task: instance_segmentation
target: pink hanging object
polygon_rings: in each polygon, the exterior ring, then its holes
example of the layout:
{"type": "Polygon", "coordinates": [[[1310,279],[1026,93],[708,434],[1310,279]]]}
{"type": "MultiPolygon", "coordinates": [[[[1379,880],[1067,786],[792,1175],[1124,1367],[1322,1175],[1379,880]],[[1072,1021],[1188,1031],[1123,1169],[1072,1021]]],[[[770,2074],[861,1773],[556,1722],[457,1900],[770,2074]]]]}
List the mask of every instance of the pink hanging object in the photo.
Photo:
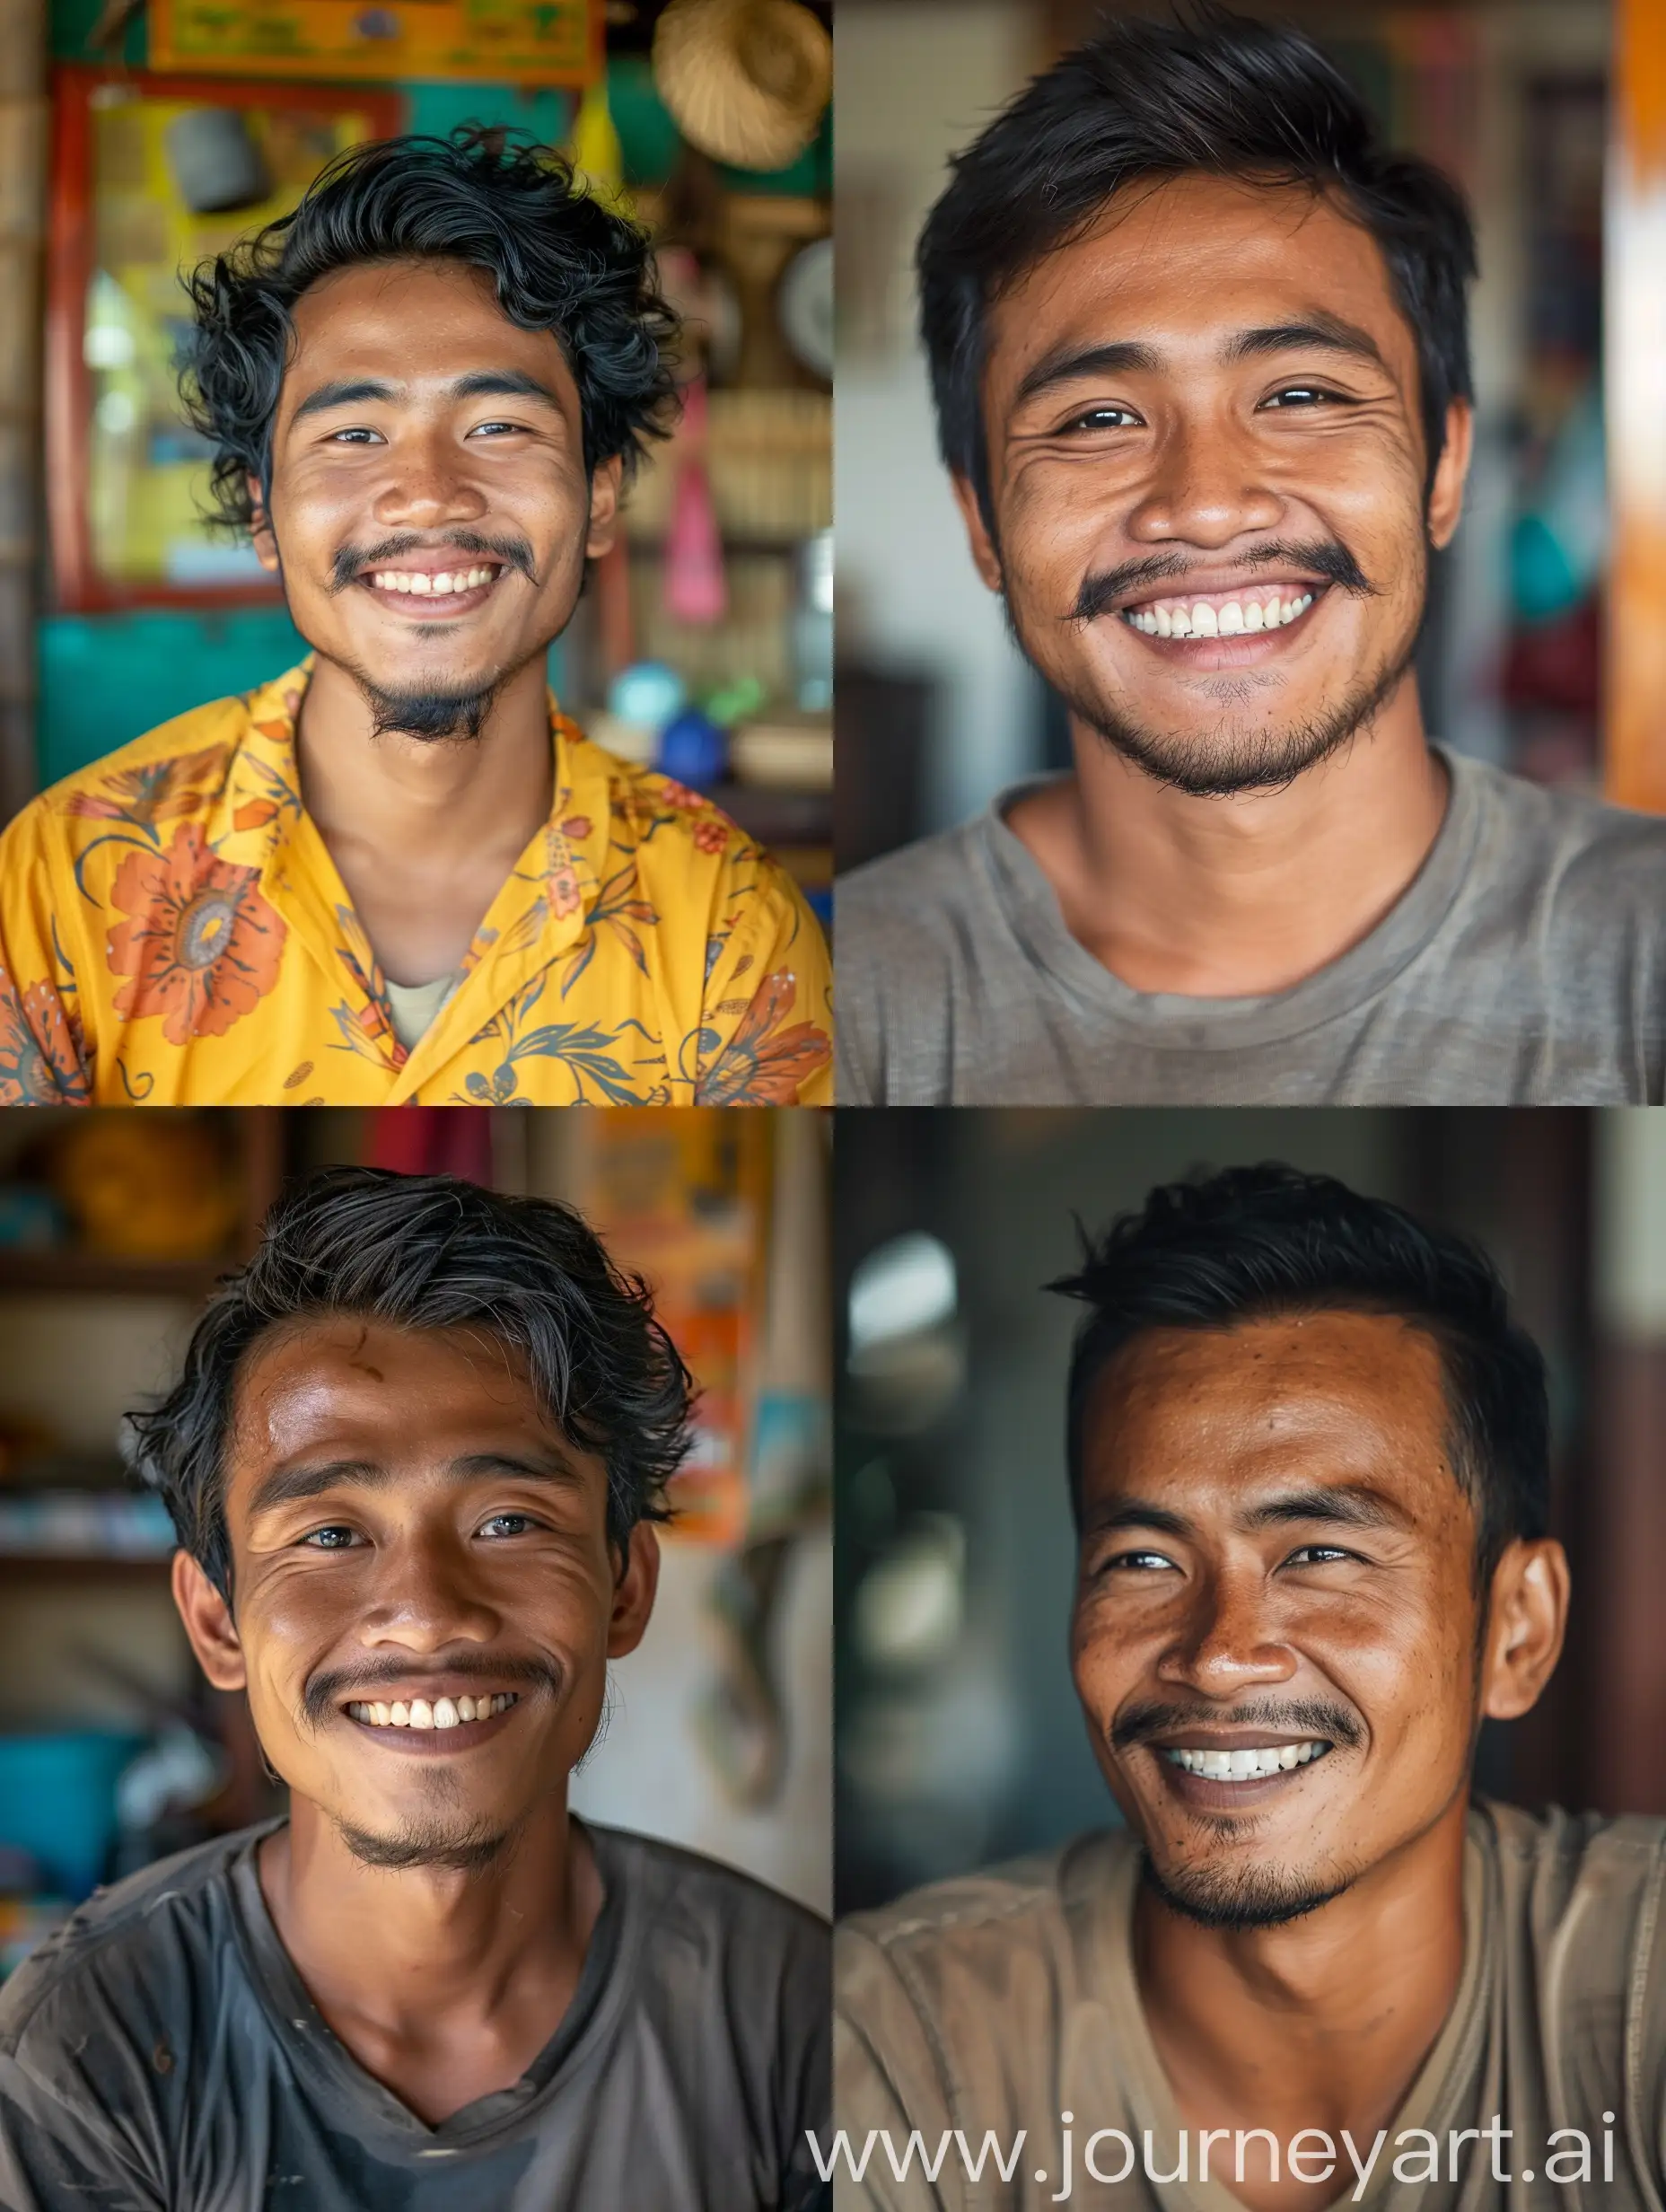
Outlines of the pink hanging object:
{"type": "Polygon", "coordinates": [[[721,539],[704,461],[706,420],[705,380],[697,378],[684,391],[682,433],[688,453],[678,472],[664,553],[664,597],[666,608],[675,619],[692,626],[709,627],[722,621],[727,610],[727,592],[721,539]]]}

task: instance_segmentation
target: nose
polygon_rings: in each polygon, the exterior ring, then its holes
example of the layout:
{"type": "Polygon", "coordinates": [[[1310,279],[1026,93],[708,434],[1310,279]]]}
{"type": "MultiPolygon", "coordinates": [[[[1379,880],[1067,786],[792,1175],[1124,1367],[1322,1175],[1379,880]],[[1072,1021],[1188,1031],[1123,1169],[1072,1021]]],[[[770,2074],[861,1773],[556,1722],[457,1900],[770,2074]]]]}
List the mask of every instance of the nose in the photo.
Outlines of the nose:
{"type": "Polygon", "coordinates": [[[1229,1698],[1249,1688],[1285,1682],[1294,1675],[1298,1663],[1293,1651],[1272,1634],[1266,1614],[1265,1588],[1259,1575],[1222,1573],[1198,1581],[1191,1602],[1155,1668],[1159,1678],[1206,1698],[1229,1698]]]}
{"type": "Polygon", "coordinates": [[[466,456],[452,435],[439,429],[433,431],[412,431],[401,436],[390,446],[387,473],[373,504],[376,522],[389,529],[431,530],[479,521],[487,512],[486,494],[469,471],[466,456]]]}
{"type": "Polygon", "coordinates": [[[1164,544],[1175,541],[1216,550],[1247,532],[1264,532],[1276,527],[1285,509],[1282,496],[1261,480],[1260,457],[1252,443],[1242,437],[1230,422],[1211,417],[1172,425],[1159,443],[1153,472],[1127,520],[1128,534],[1140,543],[1164,544]]]}
{"type": "Polygon", "coordinates": [[[360,1619],[359,1638],[367,1649],[395,1647],[424,1657],[457,1643],[488,1643],[500,1634],[503,1625],[500,1612],[478,1591],[466,1554],[442,1540],[428,1537],[387,1547],[379,1556],[360,1619]]]}

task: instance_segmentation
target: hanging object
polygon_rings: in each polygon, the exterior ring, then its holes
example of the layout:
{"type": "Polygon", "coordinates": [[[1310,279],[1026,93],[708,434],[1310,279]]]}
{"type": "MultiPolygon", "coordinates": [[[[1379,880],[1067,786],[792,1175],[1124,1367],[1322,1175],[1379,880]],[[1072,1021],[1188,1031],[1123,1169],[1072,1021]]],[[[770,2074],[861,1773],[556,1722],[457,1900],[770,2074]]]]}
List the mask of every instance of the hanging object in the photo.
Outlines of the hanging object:
{"type": "Polygon", "coordinates": [[[595,199],[627,215],[632,212],[625,186],[622,148],[609,105],[604,74],[584,90],[575,115],[568,151],[577,183],[595,199]]]}
{"type": "Polygon", "coordinates": [[[670,0],[655,28],[652,63],[657,90],[684,136],[698,151],[732,166],[766,172],[785,167],[811,144],[832,92],[832,44],[826,29],[800,0],[670,0]]]}
{"type": "Polygon", "coordinates": [[[678,471],[664,552],[664,603],[673,619],[694,627],[712,627],[723,619],[728,606],[721,538],[705,461],[707,416],[704,379],[696,379],[683,391],[683,417],[680,441],[685,453],[678,471]]]}

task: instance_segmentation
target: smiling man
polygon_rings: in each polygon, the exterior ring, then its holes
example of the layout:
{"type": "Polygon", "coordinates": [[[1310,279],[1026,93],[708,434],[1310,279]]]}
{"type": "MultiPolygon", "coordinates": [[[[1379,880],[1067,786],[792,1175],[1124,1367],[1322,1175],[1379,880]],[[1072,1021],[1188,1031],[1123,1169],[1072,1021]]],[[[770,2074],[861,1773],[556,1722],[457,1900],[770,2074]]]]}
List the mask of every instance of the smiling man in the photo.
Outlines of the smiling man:
{"type": "Polygon", "coordinates": [[[187,714],[42,794],[0,840],[0,1103],[810,1102],[830,1091],[829,976],[820,928],[781,868],[695,793],[592,746],[547,692],[547,648],[572,618],[589,562],[612,547],[632,467],[671,416],[672,318],[656,293],[644,235],[579,190],[560,158],[495,131],[368,145],[334,162],[289,217],[196,273],[188,390],[209,442],[221,520],[250,534],[312,654],[250,693],[187,714]]]}
{"type": "Polygon", "coordinates": [[[1412,666],[1434,553],[1458,529],[1472,433],[1465,287],[1475,268],[1471,224],[1455,188],[1427,164],[1383,149],[1360,99],[1306,39],[1201,7],[1187,26],[1125,20],[1032,83],[960,157],[918,246],[922,318],[942,445],[977,565],[1022,651],[1068,708],[1074,772],[1004,793],[980,820],[854,872],[837,886],[843,994],[838,1097],[853,1103],[1646,1102],[1666,1096],[1666,823],[1542,790],[1428,742],[1412,666]]]}
{"type": "Polygon", "coordinates": [[[166,1498],[180,1535],[173,1593],[194,1652],[216,1689],[245,1692],[266,1759],[290,1788],[289,1817],[169,1860],[95,1896],[0,1992],[0,2203],[10,2212],[263,2212],[279,2201],[326,2212],[549,2212],[580,2205],[665,2212],[794,2212],[824,2201],[804,2137],[827,2120],[829,2007],[826,1928],[809,1913],[738,1874],[665,1844],[579,1821],[568,1813],[568,1778],[597,1734],[609,1662],[639,1643],[653,1602],[665,1484],[688,1451],[691,1382],[637,1281],[620,1275],[576,1213],[449,1181],[353,1169],[318,1176],[277,1207],[253,1262],[218,1294],[193,1336],[178,1386],[140,1422],[144,1468],[166,1498]]]}
{"type": "Polygon", "coordinates": [[[1550,1536],[1545,1365],[1481,1254],[1334,1181],[1267,1166],[1157,1190],[1056,1287],[1087,1304],[1069,1375],[1067,1437],[1079,1558],[1069,1652],[1091,1743],[1124,1824],[1040,1857],[917,1892],[841,1930],[836,1968],[836,2118],[866,2171],[838,2199],[898,2212],[1030,2212],[1058,2202],[1143,2212],[1314,2212],[1334,2202],[1434,2212],[1544,2212],[1577,2204],[1644,2212],[1666,2187],[1666,1963],[1657,1929],[1666,1876],[1666,1821],[1529,1813],[1471,1797],[1471,1764],[1480,1723],[1525,1714],[1556,1664],[1569,1593],[1564,1552],[1550,1536]],[[916,2129],[934,2180],[906,2151],[916,2129]]]}

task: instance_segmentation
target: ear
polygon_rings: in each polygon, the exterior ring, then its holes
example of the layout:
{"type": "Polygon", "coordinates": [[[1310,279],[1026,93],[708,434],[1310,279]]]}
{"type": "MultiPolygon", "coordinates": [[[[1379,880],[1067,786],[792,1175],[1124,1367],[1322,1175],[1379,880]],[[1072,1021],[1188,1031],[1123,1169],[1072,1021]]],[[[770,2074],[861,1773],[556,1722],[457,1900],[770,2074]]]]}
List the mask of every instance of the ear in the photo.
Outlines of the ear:
{"type": "Polygon", "coordinates": [[[657,1533],[652,1523],[639,1521],[632,1529],[625,1556],[623,1571],[616,1584],[606,1649],[609,1658],[623,1657],[636,1648],[645,1633],[657,1590],[660,1559],[657,1533]]]}
{"type": "Polygon", "coordinates": [[[1428,501],[1427,525],[1431,543],[1437,549],[1444,549],[1454,536],[1461,515],[1464,492],[1473,445],[1473,411],[1468,401],[1452,400],[1446,410],[1444,442],[1435,469],[1428,501]]]}
{"type": "Polygon", "coordinates": [[[598,559],[611,550],[618,532],[621,498],[623,457],[621,453],[598,464],[592,477],[589,531],[585,549],[586,558],[598,559]]]}
{"type": "Polygon", "coordinates": [[[218,1690],[234,1691],[247,1686],[247,1669],[230,1608],[196,1559],[183,1549],[173,1555],[171,1575],[172,1594],[193,1651],[210,1683],[218,1690]]]}
{"type": "Polygon", "coordinates": [[[280,566],[276,542],[265,513],[264,496],[259,478],[251,471],[246,474],[246,487],[254,518],[250,531],[251,543],[261,566],[271,573],[277,574],[280,566]]]}
{"type": "Polygon", "coordinates": [[[1004,586],[999,555],[984,517],[976,491],[969,478],[960,473],[951,474],[952,491],[961,515],[973,560],[981,580],[988,590],[998,594],[1004,586]]]}
{"type": "Polygon", "coordinates": [[[1546,1539],[1515,1541],[1507,1548],[1494,1574],[1482,1668],[1482,1712],[1488,1717],[1508,1720],[1527,1713],[1537,1701],[1559,1657],[1565,1636],[1570,1584],[1566,1558],[1560,1543],[1546,1539]]]}

